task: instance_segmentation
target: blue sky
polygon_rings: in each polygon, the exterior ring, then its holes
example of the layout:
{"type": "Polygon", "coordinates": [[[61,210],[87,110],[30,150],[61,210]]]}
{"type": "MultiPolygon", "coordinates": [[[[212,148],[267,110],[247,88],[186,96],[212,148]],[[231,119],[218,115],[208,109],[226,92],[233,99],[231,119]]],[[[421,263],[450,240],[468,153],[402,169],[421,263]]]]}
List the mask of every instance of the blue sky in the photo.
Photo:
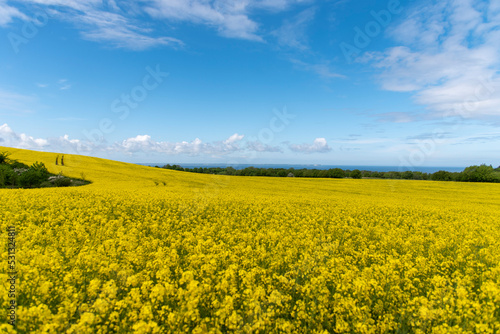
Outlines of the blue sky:
{"type": "Polygon", "coordinates": [[[301,164],[421,166],[465,166],[484,163],[500,166],[500,2],[494,1],[453,0],[433,1],[201,0],[82,1],[74,0],[0,0],[0,145],[46,151],[83,154],[131,162],[188,163],[284,163],[301,164]]]}

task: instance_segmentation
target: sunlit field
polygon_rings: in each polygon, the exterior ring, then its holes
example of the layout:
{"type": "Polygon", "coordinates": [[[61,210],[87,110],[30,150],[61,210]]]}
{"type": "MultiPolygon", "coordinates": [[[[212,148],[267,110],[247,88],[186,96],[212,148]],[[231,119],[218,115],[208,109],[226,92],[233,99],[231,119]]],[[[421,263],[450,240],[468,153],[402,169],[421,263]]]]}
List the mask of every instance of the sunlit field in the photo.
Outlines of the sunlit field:
{"type": "Polygon", "coordinates": [[[8,310],[7,228],[14,225],[16,230],[17,290],[17,327],[2,323],[0,331],[12,333],[223,333],[228,332],[253,333],[500,333],[500,184],[395,180],[311,179],[213,176],[159,169],[81,156],[65,155],[65,166],[55,166],[56,153],[44,153],[0,147],[0,151],[11,151],[11,158],[29,164],[37,161],[44,162],[50,172],[93,181],[90,185],[69,188],[19,189],[0,189],[0,208],[2,261],[0,278],[5,287],[0,299],[2,310],[8,310]]]}

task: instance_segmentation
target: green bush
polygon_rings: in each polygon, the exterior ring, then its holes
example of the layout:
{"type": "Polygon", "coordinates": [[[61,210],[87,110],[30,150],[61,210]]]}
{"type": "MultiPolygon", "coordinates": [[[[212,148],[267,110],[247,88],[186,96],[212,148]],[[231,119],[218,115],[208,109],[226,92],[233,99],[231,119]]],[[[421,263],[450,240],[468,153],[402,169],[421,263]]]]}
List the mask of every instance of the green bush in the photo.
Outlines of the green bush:
{"type": "Polygon", "coordinates": [[[41,183],[47,180],[48,176],[41,171],[30,168],[30,169],[19,176],[19,184],[24,188],[29,188],[38,187],[42,184],[41,183]]]}
{"type": "Polygon", "coordinates": [[[39,187],[43,182],[47,180],[50,174],[47,169],[43,163],[36,162],[31,166],[30,166],[28,170],[22,173],[19,177],[19,183],[22,187],[27,188],[39,187]]]}
{"type": "Polygon", "coordinates": [[[66,177],[62,177],[54,180],[54,185],[57,187],[66,187],[71,185],[71,179],[70,179],[66,177]]]}

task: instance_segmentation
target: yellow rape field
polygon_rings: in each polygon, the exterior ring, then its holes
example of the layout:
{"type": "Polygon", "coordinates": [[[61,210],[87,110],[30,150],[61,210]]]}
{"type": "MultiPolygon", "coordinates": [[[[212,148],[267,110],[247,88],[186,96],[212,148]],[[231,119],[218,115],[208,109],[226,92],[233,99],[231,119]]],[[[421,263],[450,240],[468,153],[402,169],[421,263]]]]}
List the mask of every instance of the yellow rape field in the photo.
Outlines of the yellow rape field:
{"type": "Polygon", "coordinates": [[[94,183],[83,187],[31,189],[0,189],[0,208],[2,264],[0,278],[5,288],[0,298],[3,315],[8,312],[7,228],[12,225],[16,228],[17,310],[17,328],[2,321],[0,331],[11,333],[419,333],[500,333],[500,184],[490,184],[396,180],[313,179],[211,176],[159,169],[82,156],[64,155],[65,166],[55,166],[56,153],[44,153],[0,147],[0,151],[10,151],[12,158],[28,164],[43,161],[51,172],[79,178],[83,176],[94,183]]]}

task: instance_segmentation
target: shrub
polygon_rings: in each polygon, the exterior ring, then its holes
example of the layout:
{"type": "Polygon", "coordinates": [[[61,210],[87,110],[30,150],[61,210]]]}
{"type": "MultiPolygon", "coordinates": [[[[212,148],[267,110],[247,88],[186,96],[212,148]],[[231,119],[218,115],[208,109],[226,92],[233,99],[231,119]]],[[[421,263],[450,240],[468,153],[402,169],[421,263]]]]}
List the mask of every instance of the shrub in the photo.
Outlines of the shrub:
{"type": "Polygon", "coordinates": [[[54,185],[57,187],[66,187],[71,185],[71,179],[70,179],[66,177],[62,177],[54,180],[54,185]]]}
{"type": "Polygon", "coordinates": [[[26,188],[39,187],[43,182],[47,180],[50,174],[47,169],[43,163],[35,162],[28,170],[22,173],[19,177],[19,183],[22,187],[26,188]]]}
{"type": "Polygon", "coordinates": [[[41,183],[47,180],[47,175],[46,175],[41,171],[30,168],[29,170],[23,173],[19,176],[19,183],[22,187],[27,188],[37,187],[41,185],[41,183]]]}

